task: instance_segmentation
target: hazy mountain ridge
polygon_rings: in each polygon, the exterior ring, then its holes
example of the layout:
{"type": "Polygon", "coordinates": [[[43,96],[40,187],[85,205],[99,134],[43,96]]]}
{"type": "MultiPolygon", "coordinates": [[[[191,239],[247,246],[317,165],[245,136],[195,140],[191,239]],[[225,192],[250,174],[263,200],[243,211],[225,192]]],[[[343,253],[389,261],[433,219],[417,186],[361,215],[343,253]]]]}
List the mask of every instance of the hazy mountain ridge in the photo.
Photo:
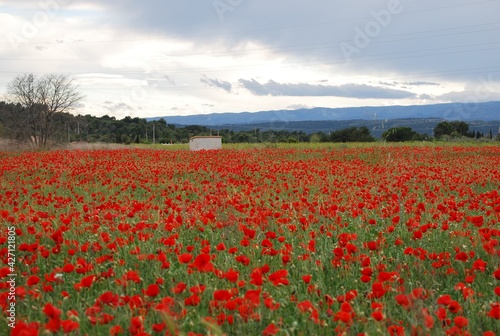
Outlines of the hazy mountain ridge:
{"type": "MultiPolygon", "coordinates": [[[[311,121],[334,121],[357,120],[371,120],[380,122],[393,119],[423,119],[427,118],[436,119],[471,121],[489,121],[500,120],[500,101],[495,102],[475,103],[468,103],[458,104],[454,103],[446,104],[401,106],[364,107],[342,108],[326,108],[318,107],[309,109],[285,110],[231,113],[216,113],[201,115],[163,117],[169,123],[181,125],[193,125],[216,126],[224,125],[272,123],[281,124],[285,123],[311,121]]],[[[162,117],[148,118],[153,121],[162,117]]]]}

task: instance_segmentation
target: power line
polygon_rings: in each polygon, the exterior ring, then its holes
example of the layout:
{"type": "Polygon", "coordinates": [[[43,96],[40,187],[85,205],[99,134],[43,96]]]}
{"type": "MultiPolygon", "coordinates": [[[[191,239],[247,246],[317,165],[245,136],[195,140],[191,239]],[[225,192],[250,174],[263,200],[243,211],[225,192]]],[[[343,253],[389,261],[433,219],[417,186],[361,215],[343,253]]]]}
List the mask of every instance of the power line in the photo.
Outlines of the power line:
{"type": "MultiPolygon", "coordinates": [[[[466,53],[495,50],[500,47],[495,46],[491,48],[485,48],[466,50],[456,50],[462,48],[495,45],[500,43],[499,41],[488,42],[435,48],[400,51],[371,55],[353,58],[351,62],[356,63],[406,59],[418,57],[423,57],[440,56],[459,52],[466,53]],[[387,57],[389,56],[402,54],[410,54],[405,56],[391,57],[387,57]],[[427,53],[431,51],[442,51],[437,53],[427,53]]],[[[154,69],[158,73],[167,73],[171,74],[180,73],[184,74],[186,73],[199,72],[203,73],[208,72],[223,72],[250,69],[268,65],[268,63],[258,63],[252,64],[213,68],[196,68],[174,69],[154,69]]],[[[284,68],[288,67],[303,66],[328,65],[340,65],[345,63],[345,58],[339,57],[329,57],[327,58],[308,60],[292,61],[282,64],[273,66],[284,68]]],[[[119,71],[120,74],[144,74],[149,72],[142,70],[119,71]]],[[[0,73],[18,73],[14,71],[0,71],[0,73]]],[[[89,72],[100,72],[98,71],[86,71],[89,72]]]]}
{"type": "MultiPolygon", "coordinates": [[[[150,60],[154,58],[177,57],[210,56],[221,55],[233,56],[240,53],[246,55],[258,54],[256,52],[269,52],[273,51],[282,52],[288,51],[313,50],[326,49],[338,46],[341,42],[350,42],[344,39],[333,41],[280,46],[265,48],[257,48],[237,50],[196,53],[178,54],[168,55],[164,54],[157,56],[123,57],[119,59],[132,60],[150,60]]],[[[462,26],[414,32],[379,36],[376,41],[372,41],[371,45],[404,41],[408,41],[422,39],[429,39],[429,36],[420,36],[408,37],[419,34],[432,34],[431,38],[446,37],[490,31],[495,31],[500,29],[500,27],[470,31],[441,34],[434,34],[437,32],[442,32],[467,28],[483,27],[500,24],[500,21],[488,23],[462,26]],[[398,39],[391,39],[395,37],[401,37],[398,39]]],[[[15,58],[0,58],[0,60],[7,61],[22,61],[45,62],[59,62],[73,59],[67,58],[50,59],[28,58],[23,59],[15,58]]],[[[101,58],[81,58],[78,60],[90,61],[103,59],[101,58]]]]}
{"type": "MultiPolygon", "coordinates": [[[[286,26],[248,30],[230,31],[225,31],[225,35],[241,35],[246,33],[274,31],[281,30],[289,30],[307,27],[327,25],[346,22],[352,22],[366,20],[372,20],[372,16],[365,16],[356,18],[319,22],[307,23],[299,25],[286,26]]],[[[69,44],[90,43],[135,42],[154,41],[165,40],[165,38],[141,38],[139,39],[124,39],[102,40],[87,40],[65,41],[54,41],[30,40],[24,43],[27,44],[32,44],[36,45],[43,44],[69,44]]],[[[422,13],[427,12],[433,12],[440,10],[461,7],[465,7],[497,2],[497,0],[483,0],[474,2],[462,4],[458,4],[443,6],[411,11],[404,11],[397,16],[422,13]]],[[[216,33],[196,34],[190,35],[179,36],[177,37],[187,39],[191,38],[213,36],[220,38],[220,33],[216,33]]],[[[0,44],[9,44],[9,42],[0,42],[0,44]]]]}

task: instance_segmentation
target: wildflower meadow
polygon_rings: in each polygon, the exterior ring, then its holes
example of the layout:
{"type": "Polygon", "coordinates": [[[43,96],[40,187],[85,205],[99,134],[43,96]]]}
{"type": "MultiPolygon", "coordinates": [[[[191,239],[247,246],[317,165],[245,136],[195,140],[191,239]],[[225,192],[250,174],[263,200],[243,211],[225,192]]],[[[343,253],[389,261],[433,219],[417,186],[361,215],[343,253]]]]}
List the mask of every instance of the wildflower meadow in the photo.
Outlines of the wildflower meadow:
{"type": "Polygon", "coordinates": [[[0,280],[0,335],[191,335],[500,335],[500,146],[391,146],[373,145],[369,147],[323,148],[267,148],[192,152],[184,150],[125,149],[111,150],[66,150],[42,152],[0,153],[0,280]]]}

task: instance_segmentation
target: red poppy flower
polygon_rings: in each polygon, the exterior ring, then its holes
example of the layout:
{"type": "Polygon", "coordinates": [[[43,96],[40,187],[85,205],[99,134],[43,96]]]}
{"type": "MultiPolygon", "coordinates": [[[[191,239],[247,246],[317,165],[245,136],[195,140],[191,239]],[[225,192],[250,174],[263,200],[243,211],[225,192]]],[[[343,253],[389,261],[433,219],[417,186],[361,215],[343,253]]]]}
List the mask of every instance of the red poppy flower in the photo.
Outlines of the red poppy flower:
{"type": "Polygon", "coordinates": [[[281,259],[282,259],[282,261],[283,265],[284,265],[288,264],[291,260],[291,259],[290,255],[286,254],[287,255],[283,255],[281,259]]]}
{"type": "Polygon", "coordinates": [[[224,274],[224,278],[231,282],[237,282],[239,276],[239,272],[232,269],[230,269],[224,274]]]}
{"type": "Polygon", "coordinates": [[[194,268],[201,272],[211,272],[214,270],[214,266],[211,262],[211,256],[208,254],[202,253],[196,257],[193,263],[189,264],[189,268],[194,268]]]}
{"type": "Polygon", "coordinates": [[[110,328],[110,336],[117,336],[121,334],[123,334],[123,328],[121,326],[117,325],[118,326],[114,326],[110,328]]]}
{"type": "Polygon", "coordinates": [[[47,303],[42,310],[45,315],[50,319],[55,319],[60,317],[62,312],[61,311],[61,310],[57,308],[50,303],[47,303]]]}
{"type": "Polygon", "coordinates": [[[16,322],[15,328],[11,329],[11,331],[10,335],[13,336],[38,336],[39,334],[39,324],[40,323],[36,322],[27,323],[21,320],[16,322]]]}
{"type": "Polygon", "coordinates": [[[468,260],[468,254],[462,251],[460,252],[458,252],[455,257],[456,260],[462,261],[464,262],[468,260]]]}
{"type": "Polygon", "coordinates": [[[141,281],[141,279],[139,275],[136,271],[131,270],[129,271],[123,275],[122,279],[126,281],[131,281],[136,283],[140,283],[141,281]]]}
{"type": "Polygon", "coordinates": [[[62,268],[63,272],[68,273],[70,273],[74,271],[75,267],[75,266],[71,264],[67,264],[62,268]]]}
{"type": "Polygon", "coordinates": [[[30,276],[27,281],[27,285],[31,287],[32,286],[34,286],[38,284],[40,280],[40,278],[38,276],[34,275],[32,276],[30,276]]]}
{"type": "Polygon", "coordinates": [[[193,286],[190,288],[190,292],[194,294],[199,294],[204,292],[206,288],[206,286],[204,285],[195,285],[197,286],[193,286]]]}
{"type": "Polygon", "coordinates": [[[405,336],[405,331],[404,327],[395,325],[392,325],[388,327],[387,330],[388,331],[390,336],[405,336]]]}
{"type": "Polygon", "coordinates": [[[426,308],[422,308],[421,311],[424,318],[424,322],[427,329],[432,329],[434,325],[434,319],[429,312],[430,311],[426,308]]]}
{"type": "Polygon", "coordinates": [[[251,260],[246,256],[244,255],[240,255],[235,258],[237,262],[241,263],[246,266],[248,266],[249,265],[251,260]]]}
{"type": "Polygon", "coordinates": [[[260,301],[261,289],[257,289],[255,290],[248,290],[245,294],[245,298],[255,306],[259,306],[260,305],[260,301]]]}
{"type": "Polygon", "coordinates": [[[426,290],[422,288],[418,287],[418,288],[413,289],[411,294],[412,298],[417,299],[426,299],[428,296],[428,294],[426,290]]]}
{"type": "Polygon", "coordinates": [[[500,320],[500,303],[495,303],[491,305],[491,308],[487,315],[492,318],[498,320],[500,320]]]}
{"type": "Polygon", "coordinates": [[[78,291],[81,288],[87,288],[91,287],[94,282],[97,278],[95,275],[90,275],[81,279],[80,283],[75,285],[75,287],[78,291]]]}
{"type": "Polygon", "coordinates": [[[147,296],[151,297],[155,297],[159,294],[160,290],[159,286],[156,284],[150,284],[146,290],[143,290],[143,293],[147,296]]]}
{"type": "Polygon", "coordinates": [[[180,282],[170,291],[175,294],[179,294],[183,292],[187,287],[186,283],[180,282]]]}
{"type": "Polygon", "coordinates": [[[63,320],[62,322],[61,320],[61,325],[64,332],[68,334],[74,331],[79,329],[80,326],[78,322],[77,321],[67,320],[63,320]]]}
{"type": "Polygon", "coordinates": [[[120,299],[119,295],[114,293],[110,291],[107,291],[99,296],[99,297],[96,301],[103,304],[108,305],[112,307],[117,307],[120,299]]]}
{"type": "Polygon", "coordinates": [[[274,323],[271,323],[263,330],[262,335],[265,336],[269,336],[276,335],[279,331],[280,329],[276,327],[274,323]]]}
{"type": "Polygon", "coordinates": [[[193,256],[192,254],[188,253],[184,253],[180,255],[179,254],[178,259],[180,263],[184,263],[186,264],[190,262],[193,256]]]}
{"type": "Polygon", "coordinates": [[[441,307],[439,307],[436,311],[436,315],[440,321],[445,321],[447,318],[447,310],[445,308],[441,307]]]}
{"type": "Polygon", "coordinates": [[[214,300],[219,301],[227,301],[231,299],[232,297],[231,293],[227,290],[215,290],[213,294],[214,300]]]}
{"type": "Polygon", "coordinates": [[[450,295],[445,294],[440,296],[437,301],[438,304],[447,306],[453,301],[450,295]]]}
{"type": "Polygon", "coordinates": [[[312,278],[312,275],[308,274],[302,276],[302,280],[307,284],[309,284],[312,278]]]}
{"type": "Polygon", "coordinates": [[[468,319],[462,316],[457,316],[455,317],[454,318],[454,323],[457,327],[461,329],[465,328],[468,324],[468,319]]]}
{"type": "Polygon", "coordinates": [[[375,298],[379,298],[383,297],[386,293],[387,291],[385,287],[382,283],[378,282],[374,282],[372,285],[372,297],[375,298]]]}
{"type": "Polygon", "coordinates": [[[412,304],[408,296],[409,295],[402,294],[398,294],[400,295],[395,296],[397,303],[405,308],[409,308],[412,304]]]}
{"type": "Polygon", "coordinates": [[[313,305],[308,299],[297,304],[297,307],[303,312],[309,312],[315,309],[313,305]]]}
{"type": "Polygon", "coordinates": [[[500,280],[500,267],[496,269],[493,274],[496,280],[500,280]]]}
{"type": "Polygon", "coordinates": [[[161,333],[162,331],[166,329],[166,327],[167,327],[165,322],[161,322],[163,323],[153,324],[152,327],[153,331],[157,333],[161,333]]]}
{"type": "Polygon", "coordinates": [[[201,300],[201,298],[196,294],[194,294],[184,300],[184,304],[187,306],[196,306],[200,304],[201,300]]]}
{"type": "Polygon", "coordinates": [[[340,311],[336,313],[334,317],[334,321],[341,321],[344,323],[348,324],[352,322],[352,316],[350,313],[342,311],[340,311]]]}
{"type": "Polygon", "coordinates": [[[475,261],[472,266],[472,269],[475,270],[482,272],[486,271],[487,263],[481,259],[479,259],[475,261]]]}
{"type": "Polygon", "coordinates": [[[273,243],[268,239],[267,238],[265,239],[261,242],[261,246],[263,247],[267,247],[268,248],[273,247],[273,243]]]}
{"type": "Polygon", "coordinates": [[[371,281],[372,279],[371,277],[366,275],[362,275],[360,278],[360,279],[363,283],[367,283],[371,281]]]}
{"type": "Polygon", "coordinates": [[[383,314],[380,310],[377,310],[371,313],[372,318],[373,318],[377,321],[381,321],[385,318],[383,314]]]}
{"type": "Polygon", "coordinates": [[[353,309],[351,305],[348,301],[344,301],[346,302],[342,302],[340,309],[341,311],[349,313],[353,312],[353,309]]]}
{"type": "Polygon", "coordinates": [[[54,333],[59,331],[61,328],[61,322],[60,318],[50,318],[48,322],[44,325],[44,328],[49,331],[54,333]]]}
{"type": "Polygon", "coordinates": [[[277,286],[282,285],[287,285],[289,284],[289,280],[286,278],[288,275],[288,271],[286,270],[280,270],[273,273],[268,277],[269,281],[273,283],[273,285],[277,286]]]}
{"type": "Polygon", "coordinates": [[[256,268],[251,272],[250,276],[251,280],[250,279],[250,284],[252,284],[256,286],[261,286],[263,283],[263,273],[261,269],[260,268],[256,268]]]}
{"type": "Polygon", "coordinates": [[[461,311],[461,305],[456,301],[454,300],[450,302],[448,306],[448,310],[452,313],[456,314],[457,313],[460,311],[461,311]]]}
{"type": "Polygon", "coordinates": [[[371,267],[364,267],[361,272],[364,275],[370,277],[373,275],[373,271],[371,267]]]}
{"type": "Polygon", "coordinates": [[[267,308],[272,311],[275,310],[279,309],[280,305],[279,303],[275,302],[272,298],[268,297],[264,299],[264,304],[266,307],[267,308]]]}
{"type": "Polygon", "coordinates": [[[142,316],[137,316],[139,317],[133,317],[131,318],[130,323],[129,330],[132,335],[137,335],[144,332],[144,327],[143,320],[144,320],[142,316]]]}

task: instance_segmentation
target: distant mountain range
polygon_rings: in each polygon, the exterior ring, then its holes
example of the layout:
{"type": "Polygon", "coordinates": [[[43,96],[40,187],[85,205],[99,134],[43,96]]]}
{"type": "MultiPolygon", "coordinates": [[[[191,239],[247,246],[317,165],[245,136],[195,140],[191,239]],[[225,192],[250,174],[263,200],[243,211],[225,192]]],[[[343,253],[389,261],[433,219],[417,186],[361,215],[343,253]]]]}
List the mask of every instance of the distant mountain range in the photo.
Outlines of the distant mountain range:
{"type": "MultiPolygon", "coordinates": [[[[220,126],[258,124],[269,126],[271,124],[280,125],[298,122],[362,120],[375,121],[379,124],[387,120],[398,119],[431,119],[473,121],[491,121],[500,120],[500,101],[494,102],[453,104],[445,104],[402,106],[364,107],[342,108],[325,108],[319,107],[307,109],[267,111],[257,112],[223,113],[216,113],[200,115],[180,116],[167,116],[163,117],[170,124],[187,125],[220,126]]],[[[162,117],[148,118],[148,120],[155,120],[162,117]]],[[[294,125],[298,128],[303,128],[298,125],[294,125]]]]}

